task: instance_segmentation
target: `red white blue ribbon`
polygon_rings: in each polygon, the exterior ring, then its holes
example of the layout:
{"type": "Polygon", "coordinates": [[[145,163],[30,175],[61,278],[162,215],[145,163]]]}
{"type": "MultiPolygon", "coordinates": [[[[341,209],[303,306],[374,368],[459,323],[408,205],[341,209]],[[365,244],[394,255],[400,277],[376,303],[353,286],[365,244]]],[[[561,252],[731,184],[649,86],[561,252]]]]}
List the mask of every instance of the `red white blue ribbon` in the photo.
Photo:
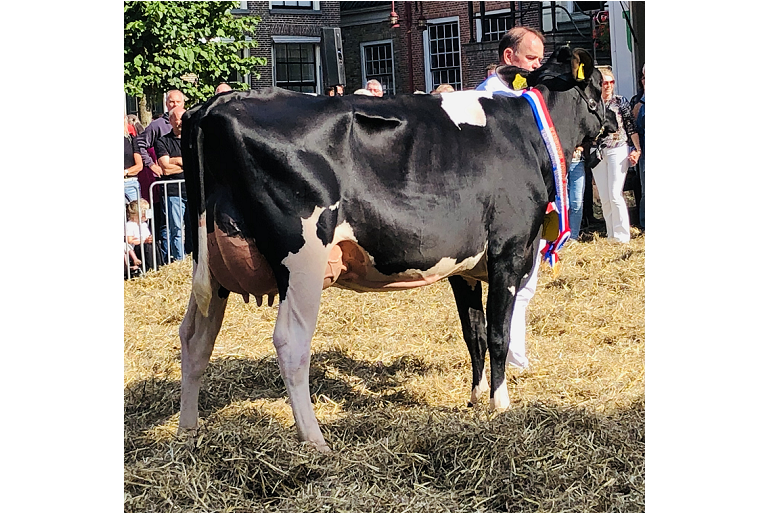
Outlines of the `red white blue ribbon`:
{"type": "Polygon", "coordinates": [[[551,160],[556,194],[556,211],[558,216],[559,234],[555,240],[547,243],[542,253],[544,259],[553,267],[559,259],[558,252],[569,238],[570,234],[568,210],[569,206],[567,184],[566,162],[559,139],[541,93],[537,89],[529,88],[522,95],[529,102],[551,160]]]}

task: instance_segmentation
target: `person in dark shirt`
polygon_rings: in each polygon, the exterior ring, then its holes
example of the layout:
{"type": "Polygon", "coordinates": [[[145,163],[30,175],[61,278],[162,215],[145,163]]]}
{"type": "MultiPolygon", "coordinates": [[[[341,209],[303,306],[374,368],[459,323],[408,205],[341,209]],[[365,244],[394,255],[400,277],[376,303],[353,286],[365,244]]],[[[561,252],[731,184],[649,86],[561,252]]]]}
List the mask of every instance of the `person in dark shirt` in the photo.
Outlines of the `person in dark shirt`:
{"type": "Polygon", "coordinates": [[[129,129],[128,118],[124,114],[124,193],[126,204],[139,198],[140,192],[139,182],[136,175],[143,169],[143,165],[139,151],[136,138],[130,134],[129,129]]]}
{"type": "MultiPolygon", "coordinates": [[[[168,219],[168,226],[161,227],[160,246],[161,259],[167,264],[172,260],[181,260],[184,256],[185,246],[190,247],[189,222],[185,222],[187,197],[184,183],[180,184],[175,183],[166,185],[165,201],[160,202],[162,216],[168,219]],[[186,233],[187,245],[183,240],[183,229],[186,233]]],[[[185,109],[180,106],[170,111],[169,116],[171,131],[157,139],[154,148],[162,174],[159,178],[160,181],[167,181],[184,179],[184,173],[181,154],[181,119],[185,109]]]]}

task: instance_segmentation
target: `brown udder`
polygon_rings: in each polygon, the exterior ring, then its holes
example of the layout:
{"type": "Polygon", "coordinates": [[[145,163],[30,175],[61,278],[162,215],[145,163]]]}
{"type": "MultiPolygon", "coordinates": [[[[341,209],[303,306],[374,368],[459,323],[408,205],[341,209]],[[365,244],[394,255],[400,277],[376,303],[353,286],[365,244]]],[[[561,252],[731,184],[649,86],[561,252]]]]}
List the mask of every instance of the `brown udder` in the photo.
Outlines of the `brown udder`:
{"type": "MultiPolygon", "coordinates": [[[[276,295],[278,291],[274,275],[267,261],[257,248],[254,242],[238,236],[228,236],[215,224],[215,230],[207,236],[209,255],[209,266],[213,275],[223,287],[235,293],[246,295],[250,294],[260,299],[264,296],[276,295]]],[[[366,274],[365,257],[355,243],[348,241],[342,241],[331,249],[327,265],[323,288],[333,285],[341,276],[351,281],[366,274]]]]}

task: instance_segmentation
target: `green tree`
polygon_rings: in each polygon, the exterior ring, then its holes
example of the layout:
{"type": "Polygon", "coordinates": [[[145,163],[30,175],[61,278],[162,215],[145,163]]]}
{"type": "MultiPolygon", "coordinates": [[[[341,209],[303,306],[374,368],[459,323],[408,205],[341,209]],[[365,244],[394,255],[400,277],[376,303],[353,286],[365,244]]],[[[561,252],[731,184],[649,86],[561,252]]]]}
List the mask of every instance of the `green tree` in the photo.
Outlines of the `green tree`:
{"type": "Polygon", "coordinates": [[[266,59],[258,57],[243,57],[244,49],[256,47],[258,42],[247,38],[254,34],[257,25],[261,20],[255,16],[234,16],[229,10],[239,7],[239,2],[196,1],[162,2],[126,1],[124,5],[124,89],[127,94],[140,98],[140,117],[144,125],[148,123],[152,114],[147,108],[147,98],[156,98],[169,89],[179,89],[188,97],[190,105],[213,96],[217,84],[226,81],[235,89],[248,89],[248,83],[227,81],[235,72],[244,75],[256,72],[256,66],[266,64],[266,59]]]}

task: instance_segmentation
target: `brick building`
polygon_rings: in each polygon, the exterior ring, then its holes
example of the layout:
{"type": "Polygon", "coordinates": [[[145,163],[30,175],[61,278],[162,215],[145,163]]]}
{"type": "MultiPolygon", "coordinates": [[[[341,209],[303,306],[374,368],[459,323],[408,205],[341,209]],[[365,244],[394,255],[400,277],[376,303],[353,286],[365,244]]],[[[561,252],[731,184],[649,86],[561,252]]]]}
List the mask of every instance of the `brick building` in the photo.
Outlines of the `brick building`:
{"type": "Polygon", "coordinates": [[[260,77],[252,76],[246,78],[253,89],[275,86],[311,93],[321,93],[329,73],[323,61],[324,51],[329,49],[322,36],[322,28],[341,28],[342,49],[347,93],[363,87],[368,79],[375,78],[382,83],[386,94],[410,93],[416,90],[430,91],[442,83],[449,83],[456,89],[472,89],[485,78],[487,65],[498,62],[498,46],[500,38],[511,26],[521,25],[539,29],[546,35],[546,57],[558,46],[567,42],[590,50],[599,64],[612,64],[609,45],[602,40],[602,14],[611,2],[476,2],[306,1],[242,1],[236,14],[260,16],[262,20],[255,35],[260,45],[251,54],[267,58],[267,65],[258,68],[260,77]],[[392,8],[397,16],[391,19],[392,8]]]}
{"type": "MultiPolygon", "coordinates": [[[[343,35],[345,67],[349,91],[362,86],[370,78],[378,78],[388,94],[409,93],[415,90],[430,91],[442,83],[449,83],[456,89],[472,89],[485,78],[487,65],[498,62],[498,46],[500,38],[510,27],[523,25],[541,30],[546,34],[546,58],[556,46],[567,42],[590,49],[594,47],[595,14],[604,8],[606,2],[384,2],[340,2],[340,23],[343,35]],[[396,19],[391,19],[391,9],[395,9],[396,19]]],[[[609,52],[594,55],[600,63],[609,63],[609,52]]]]}
{"type": "Polygon", "coordinates": [[[262,19],[254,36],[260,46],[251,50],[252,55],[267,58],[267,65],[258,68],[259,78],[253,75],[248,78],[252,89],[276,86],[303,92],[321,93],[322,87],[321,48],[322,40],[322,27],[339,27],[340,17],[339,2],[323,1],[241,1],[241,8],[233,12],[239,15],[256,15],[262,19]]]}

